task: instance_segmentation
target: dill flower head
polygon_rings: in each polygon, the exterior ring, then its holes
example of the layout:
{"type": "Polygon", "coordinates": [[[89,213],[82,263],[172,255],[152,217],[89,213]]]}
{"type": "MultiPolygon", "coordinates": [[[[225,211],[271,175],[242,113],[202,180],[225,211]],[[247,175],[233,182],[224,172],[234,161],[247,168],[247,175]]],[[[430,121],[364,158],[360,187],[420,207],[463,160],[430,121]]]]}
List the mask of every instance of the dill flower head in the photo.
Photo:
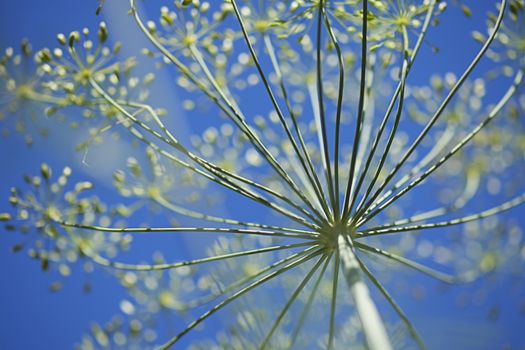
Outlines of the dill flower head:
{"type": "MultiPolygon", "coordinates": [[[[147,156],[129,157],[126,170],[114,172],[114,185],[119,195],[140,208],[147,202],[166,215],[167,226],[149,224],[134,226],[111,225],[114,216],[105,217],[106,208],[96,198],[80,199],[85,183],[65,196],[66,204],[61,204],[60,183],[49,185],[50,197],[12,195],[19,220],[28,220],[53,242],[63,236],[81,257],[114,273],[130,295],[120,305],[130,325],[140,318],[145,330],[144,337],[130,337],[121,331],[121,324],[94,327],[81,346],[151,346],[151,342],[161,343],[160,350],[176,346],[231,305],[235,311],[223,320],[232,326],[204,346],[270,349],[317,346],[328,349],[360,346],[375,350],[405,347],[404,340],[424,350],[425,342],[388,288],[402,279],[396,266],[418,272],[446,284],[466,283],[488,275],[502,266],[523,266],[523,238],[518,223],[499,216],[525,202],[524,183],[513,174],[523,170],[523,125],[516,116],[522,114],[524,61],[508,27],[524,14],[521,0],[503,0],[490,20],[488,35],[476,35],[482,43],[460,74],[431,75],[429,84],[413,83],[412,69],[425,46],[427,32],[433,30],[446,6],[437,0],[363,1],[308,0],[255,2],[231,0],[217,3],[194,0],[175,1],[172,7],[161,7],[157,23],[144,19],[135,0],[130,0],[130,15],[153,47],[143,52],[175,72],[184,111],[198,122],[196,135],[188,137],[172,124],[174,113],[154,106],[147,93],[131,93],[142,81],[133,77],[134,59],[119,60],[118,45],[109,48],[106,24],[99,25],[96,41],[89,40],[89,30],[58,36],[61,49],[39,51],[37,56],[43,70],[52,78],[46,86],[54,97],[68,101],[67,107],[90,111],[89,117],[130,137],[147,156]],[[130,263],[115,256],[129,233],[152,237],[161,234],[185,235],[191,243],[179,251],[189,256],[171,261],[171,246],[148,262],[130,263]],[[474,72],[485,55],[511,62],[503,75],[495,75],[505,89],[491,91],[490,75],[479,77],[474,72]],[[177,326],[151,336],[150,327],[158,328],[159,319],[176,314],[177,326]],[[213,206],[215,189],[224,189],[225,206],[213,206]],[[380,299],[393,313],[379,312],[373,299],[380,299]],[[504,22],[507,6],[512,15],[504,22]]],[[[425,295],[425,288],[415,288],[411,293],[417,299],[425,295]]],[[[40,191],[42,181],[31,177],[29,185],[40,191]]],[[[42,169],[43,178],[49,178],[49,170],[42,169]]]]}
{"type": "MultiPolygon", "coordinates": [[[[128,214],[125,207],[115,208],[110,208],[97,197],[89,194],[94,185],[89,182],[77,182],[72,188],[69,182],[72,172],[71,168],[65,167],[55,181],[52,180],[53,172],[47,164],[41,164],[40,176],[26,176],[24,180],[31,190],[12,189],[9,202],[16,211],[13,215],[6,216],[7,221],[6,228],[10,231],[19,231],[24,239],[12,247],[12,252],[19,252],[25,249],[30,257],[39,261],[43,271],[54,270],[63,277],[68,277],[76,264],[82,265],[85,272],[91,273],[93,269],[92,261],[86,258],[86,251],[98,252],[110,256],[116,256],[119,252],[127,250],[131,241],[131,236],[118,233],[113,235],[95,234],[85,234],[72,228],[64,228],[61,223],[68,221],[73,221],[85,224],[103,223],[108,224],[114,222],[128,214]]],[[[57,282],[51,285],[54,290],[61,287],[57,282]]]]}

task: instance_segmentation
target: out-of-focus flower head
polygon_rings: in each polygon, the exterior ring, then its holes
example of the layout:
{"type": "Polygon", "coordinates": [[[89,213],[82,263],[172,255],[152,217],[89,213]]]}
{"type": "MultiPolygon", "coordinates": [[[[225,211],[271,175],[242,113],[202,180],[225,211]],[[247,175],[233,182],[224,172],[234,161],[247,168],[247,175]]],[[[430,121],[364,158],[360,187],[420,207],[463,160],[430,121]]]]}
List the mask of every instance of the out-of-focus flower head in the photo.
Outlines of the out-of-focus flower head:
{"type": "MultiPolygon", "coordinates": [[[[462,204],[468,198],[475,194],[480,186],[486,187],[488,192],[493,195],[510,190],[516,183],[504,185],[500,180],[503,173],[516,166],[523,157],[523,133],[514,132],[523,128],[523,124],[512,115],[513,103],[506,109],[509,113],[502,113],[501,117],[482,130],[472,143],[477,147],[468,148],[461,152],[458,158],[451,160],[439,173],[450,186],[459,180],[469,195],[461,200],[462,204]],[[467,168],[459,172],[461,166],[467,168]]],[[[444,113],[440,126],[441,132],[435,137],[445,137],[454,140],[462,137],[477,124],[481,121],[473,117],[489,113],[486,107],[487,84],[484,79],[479,78],[472,81],[467,81],[444,113]]],[[[413,98],[408,108],[409,116],[418,123],[425,124],[430,113],[437,108],[457,80],[456,76],[450,72],[442,76],[433,76],[427,86],[415,87],[410,87],[410,93],[413,98]]],[[[445,190],[444,196],[450,199],[451,194],[445,190]]]]}
{"type": "Polygon", "coordinates": [[[94,350],[98,349],[125,350],[148,350],[153,349],[157,338],[157,333],[140,319],[119,315],[113,317],[110,321],[103,325],[95,323],[91,325],[89,333],[84,335],[79,343],[75,345],[74,350],[94,350]]]}
{"type": "MultiPolygon", "coordinates": [[[[169,314],[174,311],[181,313],[187,309],[192,296],[197,294],[199,288],[194,281],[194,270],[190,265],[169,269],[163,269],[148,271],[128,271],[116,273],[123,287],[125,287],[129,296],[129,300],[125,299],[120,303],[121,311],[131,317],[136,317],[151,325],[155,324],[159,322],[163,312],[169,314]]],[[[152,262],[152,266],[165,264],[167,260],[159,253],[155,253],[152,262]]]]}
{"type": "Polygon", "coordinates": [[[44,48],[39,51],[36,56],[41,68],[49,77],[46,87],[52,91],[58,96],[63,96],[68,99],[69,104],[86,108],[83,116],[88,117],[93,115],[93,110],[97,110],[107,117],[111,117],[118,112],[102,104],[93,86],[95,83],[104,88],[108,95],[117,100],[128,102],[143,102],[148,96],[147,88],[154,78],[154,74],[148,74],[142,78],[133,75],[133,70],[136,65],[135,57],[131,57],[123,61],[117,59],[122,45],[118,42],[111,46],[108,42],[109,33],[105,22],[101,22],[95,40],[91,38],[92,34],[88,28],[84,28],[81,32],[75,31],[70,33],[68,37],[63,34],[57,34],[57,40],[60,46],[53,49],[44,48]]]}
{"type": "MultiPolygon", "coordinates": [[[[488,52],[487,57],[498,63],[497,68],[489,74],[489,78],[494,78],[500,75],[507,77],[512,77],[518,69],[525,66],[525,61],[523,57],[525,57],[525,0],[513,0],[509,2],[507,14],[494,43],[488,52]]],[[[482,43],[489,33],[483,33],[479,31],[475,31],[471,34],[475,40],[482,43]]],[[[490,13],[489,19],[487,21],[487,32],[494,23],[496,17],[494,13],[490,13]]]]}
{"type": "MultiPolygon", "coordinates": [[[[88,86],[90,78],[98,81],[102,81],[114,74],[118,77],[122,74],[127,74],[136,64],[135,60],[131,58],[124,63],[115,62],[115,56],[120,52],[121,44],[116,42],[111,48],[108,44],[109,33],[105,22],[101,22],[97,34],[97,39],[93,42],[89,28],[84,28],[81,32],[75,31],[71,32],[68,37],[62,33],[57,35],[57,40],[60,46],[53,49],[43,48],[37,54],[37,59],[47,73],[56,78],[55,82],[50,84],[50,88],[55,90],[64,92],[69,95],[73,95],[78,94],[78,89],[83,86],[88,86]]],[[[72,102],[81,103],[82,101],[71,100],[72,102]]]]}
{"type": "MultiPolygon", "coordinates": [[[[409,49],[413,48],[422,29],[427,16],[430,16],[430,25],[435,25],[439,23],[438,17],[446,8],[446,2],[441,2],[433,0],[404,0],[400,1],[388,0],[374,0],[370,2],[369,19],[368,21],[369,27],[368,39],[370,40],[370,49],[375,50],[382,49],[388,51],[399,52],[403,46],[403,38],[405,34],[408,41],[407,45],[409,49]]],[[[357,40],[361,41],[361,34],[357,34],[357,40]]]]}
{"type": "Polygon", "coordinates": [[[229,51],[227,46],[220,47],[215,45],[221,40],[231,40],[232,32],[221,33],[219,28],[227,16],[229,11],[227,5],[215,6],[206,1],[191,1],[187,2],[174,2],[173,9],[166,6],[161,7],[159,19],[160,28],[154,22],[149,20],[146,24],[149,31],[162,45],[168,48],[172,52],[182,51],[183,55],[191,55],[190,48],[193,46],[197,46],[212,55],[216,55],[221,51],[229,51]]]}
{"type": "Polygon", "coordinates": [[[356,30],[355,20],[359,11],[358,0],[352,0],[332,1],[330,0],[296,0],[287,2],[288,8],[287,14],[280,19],[281,24],[283,28],[279,34],[280,37],[298,35],[301,37],[309,33],[315,24],[321,6],[326,14],[335,25],[343,33],[354,33],[356,30]]]}
{"type": "Polygon", "coordinates": [[[61,105],[65,102],[59,98],[52,95],[45,85],[48,80],[44,70],[39,67],[33,61],[33,54],[31,45],[27,40],[23,40],[20,49],[20,53],[16,53],[13,48],[7,48],[4,53],[0,58],[0,121],[6,123],[6,127],[2,130],[2,134],[6,136],[8,133],[12,123],[16,132],[24,135],[25,142],[30,146],[33,142],[34,136],[38,135],[43,136],[47,135],[48,131],[46,126],[43,122],[44,107],[47,106],[61,105]],[[19,116],[11,123],[11,116],[15,113],[19,116]]]}
{"type": "MultiPolygon", "coordinates": [[[[148,21],[144,23],[144,30],[157,47],[164,51],[162,63],[173,64],[175,60],[181,63],[177,66],[182,74],[175,80],[179,86],[191,93],[197,90],[203,90],[214,91],[217,87],[223,90],[225,94],[231,98],[235,92],[257,84],[260,78],[255,74],[246,73],[248,67],[253,67],[253,62],[243,46],[236,44],[242,37],[237,26],[226,20],[232,9],[229,3],[213,3],[197,1],[181,2],[176,2],[173,8],[162,6],[158,22],[148,21]]],[[[194,109],[201,101],[195,102],[195,95],[190,98],[184,100],[183,107],[188,110],[194,109]]],[[[152,57],[159,56],[148,49],[144,49],[142,53],[152,57]]]]}
{"type": "MultiPolygon", "coordinates": [[[[120,43],[109,45],[108,40],[109,34],[105,22],[100,22],[95,40],[88,28],[70,33],[68,37],[63,34],[58,34],[57,39],[59,46],[53,49],[43,48],[36,55],[39,68],[46,76],[45,88],[56,98],[62,99],[62,104],[51,106],[47,111],[48,115],[52,115],[60,109],[71,107],[79,107],[81,112],[68,110],[68,121],[71,127],[77,129],[81,127],[89,130],[89,140],[81,143],[77,146],[77,150],[86,150],[92,143],[100,142],[103,134],[118,124],[128,126],[117,108],[105,101],[109,98],[131,108],[138,109],[136,117],[145,121],[150,121],[150,114],[144,110],[143,103],[149,96],[149,88],[155,77],[153,73],[149,73],[141,77],[135,74],[136,61],[134,57],[129,57],[123,61],[119,61],[120,43]],[[103,98],[102,94],[106,94],[107,98],[103,98]]],[[[157,116],[163,116],[164,110],[156,109],[157,116]]]]}
{"type": "Polygon", "coordinates": [[[95,252],[111,257],[128,248],[131,242],[131,237],[120,233],[112,234],[104,234],[100,232],[87,232],[69,227],[64,227],[63,222],[75,222],[87,225],[98,224],[109,224],[129,214],[126,208],[121,205],[111,210],[95,196],[88,194],[93,187],[91,182],[78,182],[69,190],[69,180],[72,172],[69,167],[64,168],[62,172],[54,182],[52,178],[52,169],[47,165],[42,163],[40,176],[27,176],[23,178],[31,190],[12,189],[9,201],[16,212],[12,215],[8,213],[2,214],[8,231],[19,231],[23,236],[23,240],[11,248],[14,253],[25,249],[29,256],[40,261],[42,270],[56,269],[61,276],[68,277],[72,272],[73,266],[78,262],[82,262],[85,272],[91,272],[94,268],[89,259],[84,259],[86,251],[95,252]]]}
{"type": "Polygon", "coordinates": [[[202,178],[196,177],[194,173],[163,159],[159,159],[159,154],[155,152],[152,148],[146,148],[146,158],[148,167],[141,166],[139,160],[133,157],[128,158],[126,171],[119,170],[113,174],[114,185],[122,196],[127,197],[134,198],[161,206],[165,206],[169,209],[187,207],[200,202],[204,199],[211,199],[212,196],[203,197],[200,193],[205,186],[205,182],[202,178]]]}

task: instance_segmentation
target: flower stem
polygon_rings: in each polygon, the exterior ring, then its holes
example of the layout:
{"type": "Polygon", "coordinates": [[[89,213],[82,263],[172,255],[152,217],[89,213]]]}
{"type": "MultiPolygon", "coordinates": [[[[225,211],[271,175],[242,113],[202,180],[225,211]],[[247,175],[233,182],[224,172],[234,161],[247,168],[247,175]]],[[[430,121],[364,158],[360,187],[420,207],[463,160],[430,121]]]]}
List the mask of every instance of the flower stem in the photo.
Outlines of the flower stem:
{"type": "Polygon", "coordinates": [[[393,350],[384,325],[375,304],[371,298],[368,288],[361,278],[359,263],[353,249],[351,242],[346,240],[344,235],[340,234],[338,238],[338,248],[342,263],[342,268],[352,296],[362,327],[369,350],[393,350]]]}

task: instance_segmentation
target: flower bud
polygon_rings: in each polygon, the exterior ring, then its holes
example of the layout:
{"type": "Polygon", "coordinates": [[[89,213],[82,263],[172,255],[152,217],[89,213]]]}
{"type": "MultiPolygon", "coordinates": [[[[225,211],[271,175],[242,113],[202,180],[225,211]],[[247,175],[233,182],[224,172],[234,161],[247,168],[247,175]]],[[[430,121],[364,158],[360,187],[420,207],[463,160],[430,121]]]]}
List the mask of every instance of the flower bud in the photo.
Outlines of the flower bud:
{"type": "Polygon", "coordinates": [[[74,31],[70,33],[69,38],[69,46],[72,47],[73,47],[74,43],[79,41],[80,37],[80,36],[79,32],[75,31],[74,31]]]}
{"type": "Polygon", "coordinates": [[[64,34],[60,33],[57,36],[57,41],[58,41],[60,45],[66,45],[67,40],[64,34]]]}
{"type": "Polygon", "coordinates": [[[108,35],[107,27],[105,22],[101,22],[99,26],[98,37],[100,43],[103,43],[107,41],[108,35]]]}

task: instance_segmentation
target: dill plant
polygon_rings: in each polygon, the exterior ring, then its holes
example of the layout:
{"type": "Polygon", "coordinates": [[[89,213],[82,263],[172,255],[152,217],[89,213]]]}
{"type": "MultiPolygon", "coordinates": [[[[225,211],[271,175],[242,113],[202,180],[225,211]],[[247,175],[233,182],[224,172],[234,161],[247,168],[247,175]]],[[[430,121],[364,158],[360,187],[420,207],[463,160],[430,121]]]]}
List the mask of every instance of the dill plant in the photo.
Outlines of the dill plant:
{"type": "MultiPolygon", "coordinates": [[[[524,170],[525,136],[523,129],[524,1],[502,0],[488,17],[488,29],[472,33],[480,45],[460,76],[429,74],[429,84],[410,83],[410,72],[421,49],[438,50],[424,41],[428,31],[440,31],[439,19],[447,4],[434,0],[375,1],[370,0],[176,1],[160,8],[157,22],[145,19],[136,0],[130,0],[129,13],[151,45],[141,53],[176,73],[183,106],[189,116],[223,118],[190,138],[178,134],[170,112],[149,103],[149,88],[154,82],[153,72],[140,77],[135,71],[141,60],[120,57],[120,43],[108,44],[110,23],[102,22],[94,34],[87,29],[57,36],[58,48],[41,48],[34,55],[28,42],[23,42],[19,53],[8,47],[0,62],[3,114],[32,145],[34,131],[28,131],[46,118],[66,123],[74,129],[90,128],[90,137],[76,146],[84,154],[109,133],[135,142],[137,157],[128,157],[126,169],[114,171],[113,184],[124,203],[106,206],[99,197],[87,195],[93,186],[89,181],[68,185],[71,169],[67,166],[55,181],[50,166],[42,164],[39,176],[26,176],[27,190],[13,189],[9,201],[14,209],[0,215],[6,229],[36,236],[32,241],[13,246],[12,251],[27,249],[30,256],[39,260],[43,270],[54,269],[63,277],[71,274],[71,266],[81,261],[86,272],[102,270],[116,278],[129,294],[120,304],[122,314],[104,326],[94,325],[77,348],[170,348],[231,303],[236,319],[214,340],[193,343],[189,348],[280,349],[297,347],[393,349],[410,347],[403,342],[425,349],[424,340],[381,280],[384,270],[396,264],[449,284],[471,282],[504,265],[522,275],[524,255],[521,229],[516,224],[497,221],[497,215],[521,205],[525,198],[518,174],[524,170]],[[123,252],[139,245],[131,236],[142,234],[152,241],[156,233],[183,234],[207,246],[207,256],[172,263],[158,252],[146,263],[123,263],[123,252]],[[246,218],[229,217],[216,211],[219,189],[229,192],[226,199],[255,208],[246,218]],[[136,227],[128,225],[136,214],[147,209],[169,214],[171,226],[161,227],[152,222],[136,227]],[[397,336],[398,325],[385,324],[371,295],[383,297],[400,319],[407,336],[397,336]],[[164,331],[163,321],[175,315],[188,322],[184,328],[164,331]],[[494,61],[493,68],[483,76],[473,74],[482,59],[494,61]],[[441,230],[454,230],[451,235],[429,241],[427,236],[441,230]],[[428,201],[412,194],[425,183],[434,184],[424,191],[428,201]],[[492,102],[487,91],[492,83],[505,86],[492,93],[499,97],[492,102]],[[454,274],[443,273],[436,263],[454,274]]],[[[473,16],[468,7],[459,4],[465,16],[473,16]]]]}

